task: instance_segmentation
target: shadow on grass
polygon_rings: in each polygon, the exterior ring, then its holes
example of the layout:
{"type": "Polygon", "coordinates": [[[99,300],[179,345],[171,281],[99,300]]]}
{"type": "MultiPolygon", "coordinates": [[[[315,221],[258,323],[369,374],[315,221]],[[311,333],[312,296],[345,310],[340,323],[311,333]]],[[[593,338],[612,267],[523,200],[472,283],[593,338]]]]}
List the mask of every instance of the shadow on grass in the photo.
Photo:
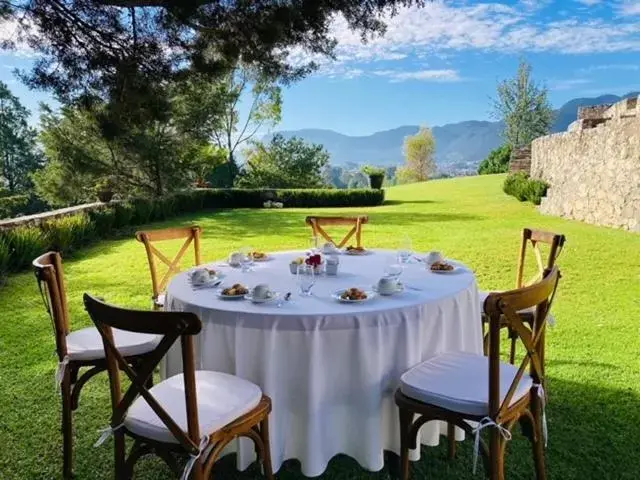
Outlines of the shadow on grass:
{"type": "Polygon", "coordinates": [[[389,206],[407,204],[427,204],[442,203],[432,200],[385,200],[383,204],[383,206],[389,206]]]}
{"type": "MultiPolygon", "coordinates": [[[[548,477],[552,479],[573,480],[586,479],[637,479],[637,474],[640,470],[640,457],[637,453],[637,426],[640,421],[640,397],[633,391],[606,388],[597,385],[550,379],[549,386],[551,397],[547,410],[549,430],[549,442],[546,457],[548,477]]],[[[484,478],[481,472],[474,476],[472,470],[473,439],[468,439],[458,445],[458,458],[453,461],[447,461],[446,440],[443,438],[439,447],[422,447],[421,461],[412,463],[411,478],[433,478],[454,480],[484,478]]],[[[397,455],[385,451],[385,467],[379,472],[367,472],[354,459],[341,455],[333,458],[324,474],[315,478],[323,480],[374,480],[398,478],[397,455]]],[[[530,442],[515,428],[512,441],[508,444],[506,462],[506,478],[521,479],[531,479],[535,477],[530,442]]],[[[262,478],[256,464],[244,472],[238,472],[235,467],[235,455],[223,458],[216,467],[217,478],[240,480],[257,480],[262,478]]],[[[305,478],[300,472],[300,463],[291,459],[283,465],[277,475],[278,480],[300,480],[305,478]]]]}

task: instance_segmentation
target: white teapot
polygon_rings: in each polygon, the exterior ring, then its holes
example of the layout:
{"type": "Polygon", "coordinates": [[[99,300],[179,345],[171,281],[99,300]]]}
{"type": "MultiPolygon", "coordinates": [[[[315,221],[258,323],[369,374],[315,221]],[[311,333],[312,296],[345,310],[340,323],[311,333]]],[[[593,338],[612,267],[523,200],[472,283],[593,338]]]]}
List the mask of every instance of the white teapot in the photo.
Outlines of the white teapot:
{"type": "Polygon", "coordinates": [[[241,264],[243,257],[242,253],[238,252],[234,252],[229,255],[228,262],[230,266],[234,266],[235,267],[241,265],[241,264]]]}
{"type": "Polygon", "coordinates": [[[427,265],[431,265],[436,262],[442,261],[445,259],[444,258],[441,252],[437,251],[430,251],[424,258],[424,260],[427,265]]]}
{"type": "Polygon", "coordinates": [[[382,277],[378,282],[377,286],[378,292],[382,295],[391,295],[398,290],[398,284],[397,279],[392,278],[388,277],[382,277]]]}
{"type": "Polygon", "coordinates": [[[271,297],[272,293],[268,285],[266,284],[258,284],[253,288],[252,293],[253,298],[259,300],[265,300],[271,297]]]}

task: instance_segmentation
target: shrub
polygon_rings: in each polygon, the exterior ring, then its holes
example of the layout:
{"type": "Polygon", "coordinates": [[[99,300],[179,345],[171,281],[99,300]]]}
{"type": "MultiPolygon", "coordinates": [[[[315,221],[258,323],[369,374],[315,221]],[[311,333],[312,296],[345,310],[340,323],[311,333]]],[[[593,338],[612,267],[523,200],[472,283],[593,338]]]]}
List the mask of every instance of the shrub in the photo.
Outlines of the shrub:
{"type": "Polygon", "coordinates": [[[529,175],[523,172],[518,172],[507,176],[502,187],[504,192],[515,197],[521,201],[529,201],[537,205],[541,204],[541,200],[546,194],[548,186],[544,181],[529,178],[529,175]]]}
{"type": "Polygon", "coordinates": [[[112,232],[115,227],[116,221],[116,213],[114,208],[108,207],[98,209],[89,211],[88,214],[90,221],[93,223],[96,236],[102,238],[108,236],[112,232]]]}
{"type": "Polygon", "coordinates": [[[154,212],[156,204],[158,204],[164,199],[151,200],[153,199],[144,198],[138,197],[140,198],[134,198],[130,200],[130,204],[133,210],[133,213],[131,221],[132,224],[144,224],[149,223],[154,220],[154,212]]]}
{"type": "Polygon", "coordinates": [[[132,205],[128,202],[119,202],[114,206],[115,214],[115,221],[114,228],[122,228],[131,225],[134,215],[134,210],[132,205]]]}
{"type": "Polygon", "coordinates": [[[30,265],[33,259],[45,252],[48,247],[47,241],[39,227],[21,226],[2,233],[3,241],[7,246],[9,250],[9,254],[8,269],[12,271],[18,271],[30,265]]]}
{"type": "Polygon", "coordinates": [[[92,240],[94,232],[94,225],[86,214],[79,214],[49,221],[42,224],[41,229],[51,249],[65,253],[69,253],[86,244],[92,240]]]}
{"type": "Polygon", "coordinates": [[[9,245],[7,241],[4,237],[0,237],[0,286],[4,284],[7,276],[9,272],[10,264],[10,249],[9,245]]]}
{"type": "Polygon", "coordinates": [[[0,198],[0,218],[9,218],[13,217],[18,214],[25,212],[30,201],[30,197],[27,195],[15,195],[11,196],[0,198]]]}
{"type": "Polygon", "coordinates": [[[512,150],[511,145],[506,144],[490,152],[487,158],[482,161],[479,166],[478,171],[479,175],[486,174],[491,174],[504,173],[508,172],[510,159],[512,150]]]}

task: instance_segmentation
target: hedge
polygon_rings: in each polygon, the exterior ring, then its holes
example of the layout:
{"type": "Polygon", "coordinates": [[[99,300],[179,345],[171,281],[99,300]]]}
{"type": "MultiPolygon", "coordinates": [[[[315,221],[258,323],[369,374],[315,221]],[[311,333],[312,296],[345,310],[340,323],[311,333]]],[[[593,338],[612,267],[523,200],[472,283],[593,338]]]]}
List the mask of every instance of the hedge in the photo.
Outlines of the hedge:
{"type": "Polygon", "coordinates": [[[520,172],[508,175],[504,182],[503,187],[504,192],[515,197],[521,201],[529,201],[537,205],[541,204],[541,199],[545,196],[549,185],[543,181],[529,178],[529,175],[524,172],[520,172]]]}
{"type": "Polygon", "coordinates": [[[30,199],[29,195],[15,195],[11,196],[0,198],[0,219],[13,217],[17,214],[22,213],[26,208],[29,203],[30,199]]]}
{"type": "Polygon", "coordinates": [[[266,201],[282,202],[285,207],[313,208],[318,207],[356,207],[381,205],[384,200],[384,190],[354,189],[345,190],[331,189],[200,189],[181,192],[154,199],[138,198],[103,206],[87,212],[50,220],[38,226],[21,226],[10,230],[0,231],[0,284],[9,272],[22,270],[29,267],[33,259],[45,251],[52,249],[68,254],[98,239],[111,237],[129,227],[167,219],[185,213],[196,212],[203,209],[242,208],[262,208],[266,201]]]}

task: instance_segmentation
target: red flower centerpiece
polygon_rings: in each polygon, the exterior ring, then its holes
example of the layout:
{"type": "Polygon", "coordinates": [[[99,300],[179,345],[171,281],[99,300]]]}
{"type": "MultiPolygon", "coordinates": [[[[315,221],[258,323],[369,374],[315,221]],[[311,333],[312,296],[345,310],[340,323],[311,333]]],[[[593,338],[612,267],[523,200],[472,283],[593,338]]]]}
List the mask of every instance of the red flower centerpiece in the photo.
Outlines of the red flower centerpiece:
{"type": "Polygon", "coordinates": [[[310,266],[314,268],[315,273],[320,273],[322,264],[323,262],[322,256],[319,254],[312,254],[305,259],[305,264],[310,266]]]}

